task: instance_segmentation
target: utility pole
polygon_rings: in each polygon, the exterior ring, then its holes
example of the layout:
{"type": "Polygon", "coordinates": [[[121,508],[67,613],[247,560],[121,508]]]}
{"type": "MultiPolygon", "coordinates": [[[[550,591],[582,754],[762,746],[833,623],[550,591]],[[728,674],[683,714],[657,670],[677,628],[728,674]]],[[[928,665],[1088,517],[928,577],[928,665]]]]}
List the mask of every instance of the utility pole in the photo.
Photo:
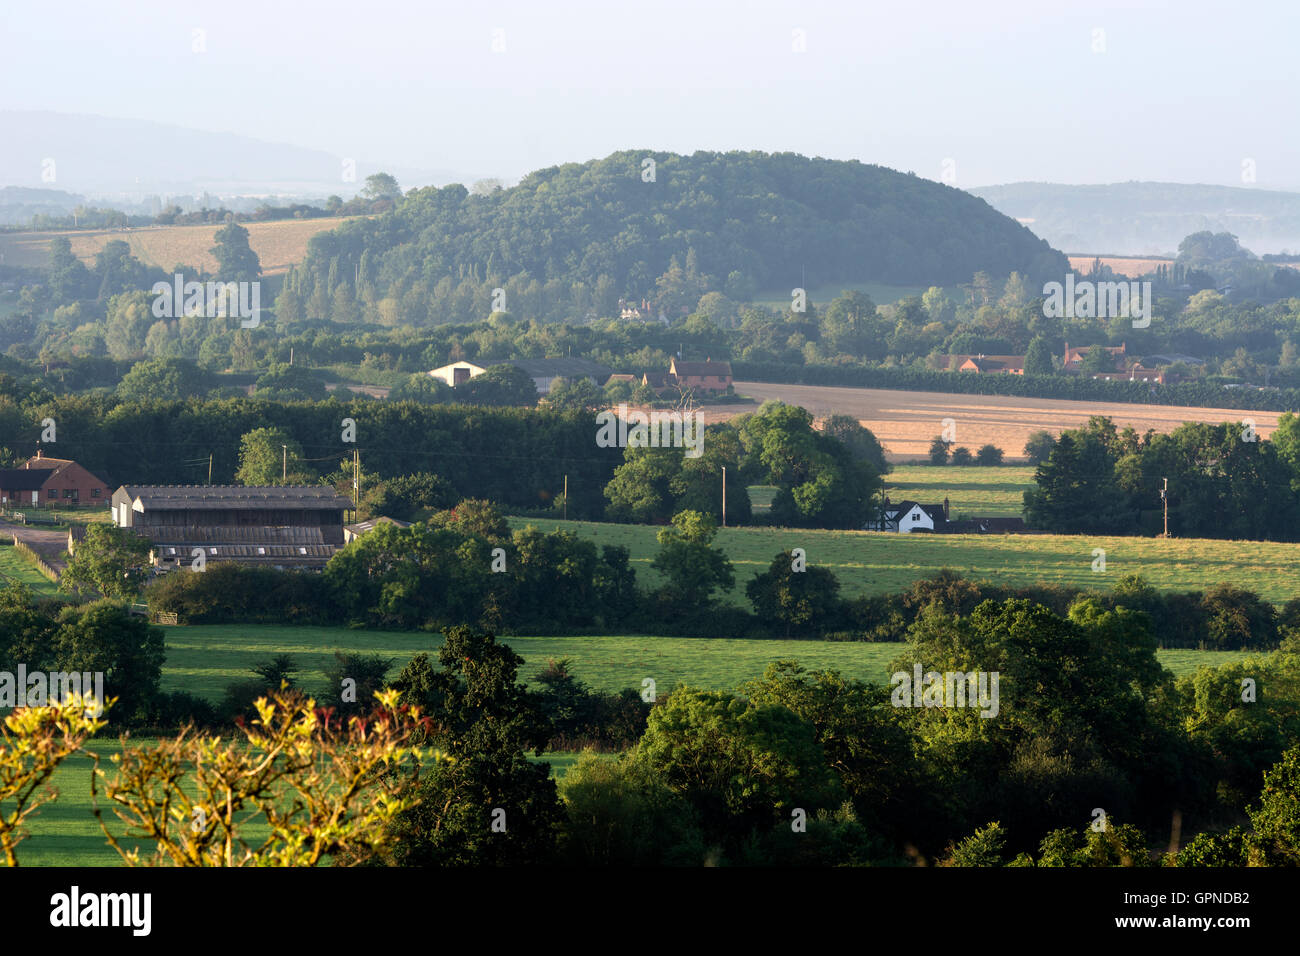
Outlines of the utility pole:
{"type": "Polygon", "coordinates": [[[359,511],[359,479],[360,475],[359,454],[359,449],[354,449],[353,488],[354,513],[359,511]]]}
{"type": "Polygon", "coordinates": [[[1163,506],[1164,518],[1164,530],[1163,537],[1168,539],[1168,513],[1167,490],[1167,477],[1162,479],[1164,483],[1161,493],[1161,498],[1163,506]]]}
{"type": "Polygon", "coordinates": [[[564,503],[563,508],[563,517],[567,522],[567,501],[568,497],[567,488],[567,474],[564,475],[563,492],[564,503]]]}
{"type": "Polygon", "coordinates": [[[208,481],[208,485],[211,485],[212,481],[213,454],[210,452],[209,460],[208,481]]]}
{"type": "Polygon", "coordinates": [[[725,464],[722,468],[722,526],[726,528],[726,467],[725,464]]]}
{"type": "Polygon", "coordinates": [[[282,482],[287,480],[287,445],[282,445],[282,482]]]}

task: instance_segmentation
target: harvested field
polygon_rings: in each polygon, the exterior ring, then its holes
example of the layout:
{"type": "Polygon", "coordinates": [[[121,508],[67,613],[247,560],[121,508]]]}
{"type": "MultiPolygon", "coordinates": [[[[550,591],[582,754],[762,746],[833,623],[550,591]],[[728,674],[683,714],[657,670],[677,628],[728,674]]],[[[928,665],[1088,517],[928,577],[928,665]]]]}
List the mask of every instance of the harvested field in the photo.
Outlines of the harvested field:
{"type": "MultiPolygon", "coordinates": [[[[854,415],[880,439],[891,461],[926,460],[930,440],[941,432],[943,418],[953,418],[956,424],[956,446],[975,450],[988,442],[1004,450],[1007,461],[1023,460],[1023,448],[1029,434],[1037,429],[1059,434],[1062,430],[1084,426],[1092,415],[1109,416],[1120,429],[1130,425],[1140,433],[1150,429],[1167,434],[1186,422],[1238,422],[1245,416],[1252,418],[1261,437],[1267,438],[1275,428],[1280,413],[1195,407],[1129,404],[838,387],[735,382],[737,392],[759,400],[777,399],[804,407],[820,418],[839,413],[854,415]]],[[[742,406],[718,406],[712,409],[720,420],[753,409],[742,406]]]]}
{"type": "MultiPolygon", "coordinates": [[[[43,268],[49,263],[49,241],[56,236],[68,237],[74,254],[91,266],[96,255],[110,240],[119,239],[128,242],[134,255],[147,265],[169,270],[178,264],[200,267],[210,272],[217,270],[217,262],[209,251],[215,243],[213,236],[224,224],[153,226],[101,230],[0,233],[0,251],[6,264],[43,268]]],[[[250,232],[250,246],[259,257],[264,276],[282,274],[305,257],[308,242],[313,235],[333,229],[349,217],[329,217],[316,219],[240,223],[250,232]]]]}
{"type": "Polygon", "coordinates": [[[1084,274],[1090,271],[1095,260],[1099,258],[1102,264],[1110,269],[1115,274],[1135,279],[1154,272],[1159,266],[1171,266],[1175,260],[1161,257],[1131,257],[1121,256],[1069,255],[1068,259],[1072,269],[1084,274]]]}

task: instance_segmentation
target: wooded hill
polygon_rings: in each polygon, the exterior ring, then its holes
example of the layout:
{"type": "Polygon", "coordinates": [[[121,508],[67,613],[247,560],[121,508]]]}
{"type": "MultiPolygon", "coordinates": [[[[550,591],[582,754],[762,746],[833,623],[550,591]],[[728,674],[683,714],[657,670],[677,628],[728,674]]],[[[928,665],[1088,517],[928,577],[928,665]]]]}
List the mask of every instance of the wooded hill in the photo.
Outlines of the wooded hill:
{"type": "MultiPolygon", "coordinates": [[[[978,270],[1002,277],[1016,270],[1032,279],[1063,275],[1069,266],[1064,256],[980,199],[948,186],[874,165],[758,152],[698,152],[692,155],[627,150],[599,160],[535,171],[514,187],[476,196],[459,185],[410,191],[393,211],[372,221],[354,221],[314,238],[291,286],[302,299],[333,294],[344,284],[358,297],[392,298],[406,313],[420,302],[446,299],[437,283],[500,282],[524,274],[566,299],[581,285],[593,310],[605,315],[618,297],[655,297],[674,260],[706,290],[718,290],[742,301],[757,288],[811,288],[835,281],[949,286],[968,281],[978,270]],[[647,160],[655,161],[650,182],[647,160]]],[[[444,313],[426,321],[456,319],[444,313]]]]}

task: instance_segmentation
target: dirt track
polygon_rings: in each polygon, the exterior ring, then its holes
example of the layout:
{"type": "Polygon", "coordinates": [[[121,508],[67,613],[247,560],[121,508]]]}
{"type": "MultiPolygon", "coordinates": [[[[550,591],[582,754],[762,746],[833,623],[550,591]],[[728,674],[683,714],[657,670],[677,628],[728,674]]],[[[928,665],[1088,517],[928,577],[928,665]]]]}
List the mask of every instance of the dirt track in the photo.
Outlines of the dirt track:
{"type": "MultiPolygon", "coordinates": [[[[944,418],[952,418],[956,425],[956,445],[974,450],[988,442],[1004,450],[1008,460],[1020,459],[1026,439],[1032,431],[1044,429],[1054,433],[1084,425],[1091,415],[1104,415],[1114,420],[1120,429],[1131,424],[1140,434],[1150,429],[1166,434],[1188,421],[1214,423],[1252,418],[1259,436],[1266,439],[1277,425],[1279,413],[1212,408],[1089,402],[1011,397],[745,382],[735,382],[736,391],[760,401],[773,398],[806,408],[819,418],[838,413],[854,415],[881,440],[891,460],[925,459],[930,440],[941,432],[944,418]]],[[[754,409],[743,406],[714,406],[719,420],[754,409]]]]}

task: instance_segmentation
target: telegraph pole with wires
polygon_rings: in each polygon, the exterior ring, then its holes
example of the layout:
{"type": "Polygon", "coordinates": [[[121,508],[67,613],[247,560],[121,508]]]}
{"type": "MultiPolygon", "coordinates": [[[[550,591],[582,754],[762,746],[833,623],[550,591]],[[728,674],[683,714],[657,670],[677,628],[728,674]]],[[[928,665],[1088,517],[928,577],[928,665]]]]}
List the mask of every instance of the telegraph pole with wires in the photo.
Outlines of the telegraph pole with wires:
{"type": "Polygon", "coordinates": [[[208,483],[209,487],[212,483],[212,477],[213,455],[214,454],[210,453],[208,465],[208,483]]]}

